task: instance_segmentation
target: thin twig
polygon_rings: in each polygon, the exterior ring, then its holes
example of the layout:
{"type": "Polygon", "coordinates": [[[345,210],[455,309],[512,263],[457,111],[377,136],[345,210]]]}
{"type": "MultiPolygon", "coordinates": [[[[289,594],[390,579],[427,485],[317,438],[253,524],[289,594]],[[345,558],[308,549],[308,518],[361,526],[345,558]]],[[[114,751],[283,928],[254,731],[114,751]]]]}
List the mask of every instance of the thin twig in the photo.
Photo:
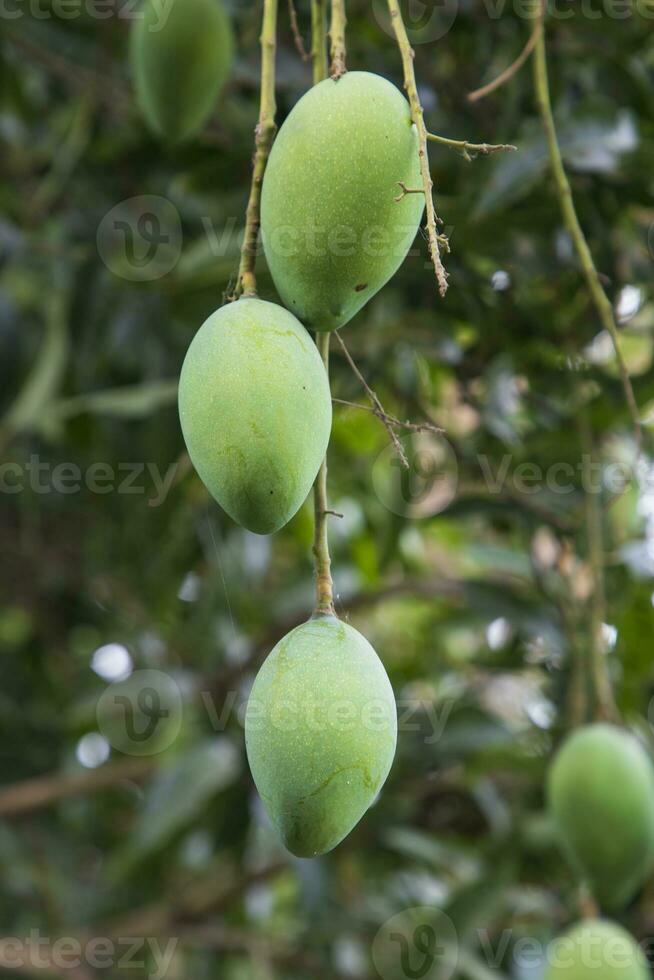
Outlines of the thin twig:
{"type": "Polygon", "coordinates": [[[278,0],[264,0],[262,29],[260,38],[262,59],[259,121],[255,131],[255,154],[250,193],[246,213],[246,222],[237,282],[232,299],[237,299],[241,296],[257,296],[255,269],[260,221],[260,210],[261,192],[265,171],[276,131],[275,117],[276,113],[275,70],[278,0]]]}
{"type": "Polygon", "coordinates": [[[602,325],[611,337],[628,408],[632,419],[638,454],[642,443],[642,431],[639,412],[621,345],[612,305],[604,290],[589,247],[577,216],[570,184],[564,166],[557,136],[550,98],[546,57],[545,34],[544,29],[537,38],[534,60],[534,85],[536,98],[547,140],[552,172],[565,226],[574,244],[586,281],[590,295],[602,325]]]}
{"type": "Polygon", "coordinates": [[[291,28],[295,45],[303,61],[309,61],[311,56],[307,51],[300,31],[297,12],[295,7],[294,0],[288,0],[288,5],[291,28]]]}
{"type": "Polygon", "coordinates": [[[346,53],[345,32],[347,21],[345,6],[345,0],[331,0],[331,15],[330,36],[331,46],[330,50],[331,56],[331,77],[336,80],[347,72],[346,61],[346,53]]]}
{"type": "Polygon", "coordinates": [[[520,69],[525,63],[534,49],[543,31],[544,19],[546,6],[545,0],[541,0],[541,6],[528,41],[514,62],[510,65],[498,76],[494,80],[480,88],[468,94],[468,101],[475,102],[485,97],[498,89],[509,81],[520,69]]]}
{"type": "Polygon", "coordinates": [[[333,399],[333,401],[353,408],[371,412],[380,420],[386,429],[393,446],[403,466],[408,469],[410,465],[407,456],[395,430],[401,428],[413,432],[421,432],[428,431],[440,434],[443,430],[430,423],[421,423],[403,422],[386,412],[378,396],[368,383],[350,354],[338,331],[334,331],[343,353],[351,369],[363,387],[371,403],[371,408],[359,404],[338,399],[333,399]]]}
{"type": "Polygon", "coordinates": [[[510,144],[496,144],[498,145],[483,143],[479,144],[466,141],[457,140],[448,138],[427,132],[427,137],[428,141],[435,142],[447,146],[456,150],[462,154],[466,160],[470,161],[476,155],[490,155],[495,153],[504,151],[508,152],[517,151],[517,146],[510,144]]]}
{"type": "Polygon", "coordinates": [[[404,84],[410,103],[412,120],[416,127],[419,141],[419,159],[425,197],[428,240],[430,255],[432,260],[441,297],[445,296],[448,286],[447,281],[448,277],[441,260],[441,248],[445,247],[444,237],[438,233],[437,227],[440,222],[436,214],[433,198],[433,182],[431,177],[427,145],[427,132],[424,120],[424,112],[418,93],[414,67],[414,52],[410,44],[400,9],[398,0],[388,0],[391,22],[403,62],[404,84]]]}
{"type": "Polygon", "coordinates": [[[87,770],[76,773],[55,773],[28,779],[0,789],[0,815],[7,817],[41,808],[73,796],[86,795],[97,792],[115,785],[125,780],[139,780],[149,776],[157,767],[151,760],[131,758],[108,764],[93,770],[87,770]]]}

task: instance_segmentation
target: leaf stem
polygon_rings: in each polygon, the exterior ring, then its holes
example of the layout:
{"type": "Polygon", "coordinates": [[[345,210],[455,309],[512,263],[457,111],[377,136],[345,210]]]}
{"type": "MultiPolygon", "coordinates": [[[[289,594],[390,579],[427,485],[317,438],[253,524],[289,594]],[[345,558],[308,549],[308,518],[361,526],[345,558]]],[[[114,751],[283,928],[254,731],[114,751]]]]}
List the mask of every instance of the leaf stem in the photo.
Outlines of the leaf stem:
{"type": "Polygon", "coordinates": [[[347,23],[345,0],[331,0],[330,50],[331,56],[331,77],[336,80],[347,72],[346,61],[346,50],[345,31],[347,23]]]}
{"type": "Polygon", "coordinates": [[[579,259],[591,299],[596,309],[600,321],[612,340],[626,401],[633,424],[636,443],[639,452],[643,438],[639,412],[628,371],[623,355],[612,305],[603,288],[591,253],[577,215],[571,188],[564,166],[558,141],[552,109],[549,87],[546,54],[545,29],[538,33],[535,44],[533,65],[535,95],[546,136],[551,166],[564,224],[572,240],[579,259]]]}
{"type": "Polygon", "coordinates": [[[441,260],[441,248],[447,250],[446,241],[437,228],[439,220],[436,214],[433,198],[433,182],[431,176],[427,145],[428,136],[424,120],[424,112],[418,93],[414,67],[414,52],[409,41],[398,0],[388,0],[391,22],[403,63],[404,85],[409,99],[412,119],[416,127],[419,141],[419,158],[426,205],[426,214],[429,250],[439,288],[440,296],[444,296],[448,288],[447,275],[441,260]]]}
{"type": "Polygon", "coordinates": [[[260,222],[260,207],[263,179],[276,131],[275,117],[276,113],[275,74],[278,0],[264,0],[262,28],[260,39],[261,47],[261,79],[259,120],[255,130],[255,154],[250,192],[246,213],[246,222],[237,282],[232,299],[237,299],[241,296],[251,297],[257,295],[255,270],[260,222]]]}

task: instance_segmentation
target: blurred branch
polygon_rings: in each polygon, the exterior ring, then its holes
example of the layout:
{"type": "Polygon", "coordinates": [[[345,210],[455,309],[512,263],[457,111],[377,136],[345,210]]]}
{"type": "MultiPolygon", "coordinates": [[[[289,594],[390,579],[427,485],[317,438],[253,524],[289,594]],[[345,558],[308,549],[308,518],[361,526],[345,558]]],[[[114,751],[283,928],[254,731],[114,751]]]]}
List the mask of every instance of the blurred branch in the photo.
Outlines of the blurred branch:
{"type": "Polygon", "coordinates": [[[278,0],[264,0],[263,17],[261,36],[261,79],[259,120],[255,132],[255,154],[250,192],[246,213],[246,222],[237,282],[232,299],[237,299],[241,296],[257,296],[255,269],[260,222],[260,207],[263,179],[276,131],[275,117],[276,113],[276,97],[275,92],[276,74],[275,70],[278,0]]]}
{"type": "Polygon", "coordinates": [[[303,61],[308,61],[311,57],[305,47],[299,27],[298,18],[294,0],[288,0],[288,5],[291,28],[296,47],[303,61]]]}
{"type": "Polygon", "coordinates": [[[112,786],[124,780],[139,780],[148,776],[156,769],[156,764],[151,760],[131,758],[108,764],[96,769],[70,774],[52,774],[28,780],[0,789],[0,816],[5,817],[12,816],[44,807],[70,797],[95,793],[112,786]]]}
{"type": "Polygon", "coordinates": [[[425,200],[429,249],[441,297],[445,296],[448,286],[447,281],[448,277],[441,260],[441,249],[449,252],[449,245],[446,237],[438,233],[437,226],[441,221],[436,214],[433,197],[433,182],[431,177],[427,145],[428,136],[424,120],[424,112],[418,93],[414,67],[414,52],[410,44],[402,16],[398,0],[387,0],[393,29],[402,59],[404,75],[404,84],[410,103],[412,119],[416,127],[419,143],[419,157],[425,200]]]}
{"type": "Polygon", "coordinates": [[[590,673],[594,694],[594,715],[597,720],[618,720],[618,711],[614,699],[603,633],[606,601],[605,596],[603,554],[603,517],[599,489],[591,486],[593,450],[593,437],[585,407],[579,417],[582,451],[588,557],[591,572],[592,588],[590,599],[590,673]]]}
{"type": "Polygon", "coordinates": [[[346,50],[345,33],[347,22],[345,6],[345,0],[331,0],[331,24],[330,28],[331,50],[331,77],[336,80],[347,72],[346,61],[346,50]]]}
{"type": "Polygon", "coordinates": [[[15,401],[0,424],[0,450],[14,435],[37,428],[53,396],[60,386],[67,363],[69,346],[68,331],[68,292],[60,287],[54,289],[50,295],[47,310],[44,336],[30,372],[15,401]]]}
{"type": "Polygon", "coordinates": [[[639,412],[627,367],[623,355],[612,305],[604,290],[576,212],[571,188],[562,159],[552,110],[547,69],[545,34],[544,27],[538,34],[535,44],[534,71],[534,85],[536,98],[547,140],[551,166],[564,223],[576,250],[587,284],[590,295],[602,325],[611,337],[627,404],[632,419],[638,453],[642,442],[642,431],[639,412]]]}
{"type": "Polygon", "coordinates": [[[543,32],[544,19],[546,11],[546,5],[545,0],[541,0],[541,6],[528,41],[514,62],[510,65],[491,82],[468,94],[468,100],[474,102],[483,98],[500,88],[514,77],[530,56],[543,32]]]}

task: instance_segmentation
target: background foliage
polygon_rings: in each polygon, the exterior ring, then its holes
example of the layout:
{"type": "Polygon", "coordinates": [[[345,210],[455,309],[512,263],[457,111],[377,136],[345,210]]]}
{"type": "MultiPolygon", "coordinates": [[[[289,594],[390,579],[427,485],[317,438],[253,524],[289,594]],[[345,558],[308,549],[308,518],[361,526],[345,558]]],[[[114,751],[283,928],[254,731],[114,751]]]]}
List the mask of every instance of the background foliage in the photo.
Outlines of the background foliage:
{"type": "MultiPolygon", "coordinates": [[[[17,18],[3,17],[0,48],[2,154],[0,308],[3,487],[1,508],[0,707],[0,922],[6,936],[177,938],[168,977],[374,977],[370,943],[385,919],[408,907],[433,904],[448,913],[460,936],[463,975],[483,980],[489,968],[482,937],[494,944],[511,929],[497,968],[518,977],[540,970],[511,953],[522,936],[546,939],[578,916],[579,891],[543,813],[543,776],[552,747],[568,721],[571,659],[588,651],[593,595],[579,462],[591,448],[603,464],[634,459],[633,437],[608,338],[601,332],[558,214],[528,67],[495,95],[472,106],[465,95],[510,63],[530,28],[515,7],[460,0],[452,26],[440,39],[414,45],[429,129],[453,137],[519,144],[520,153],[472,162],[438,145],[431,150],[437,205],[451,236],[450,291],[440,301],[421,239],[398,275],[343,332],[350,350],[391,413],[443,425],[459,477],[450,506],[425,518],[390,512],[375,489],[374,470],[390,466],[385,429],[370,414],[336,406],[330,466],[333,551],[338,610],[372,641],[388,670],[401,708],[398,757],[380,801],[336,852],[309,863],[283,853],[266,823],[247,770],[240,710],[259,661],[282,634],[312,610],[311,505],[273,539],[256,537],[234,526],[210,499],[186,460],[175,408],[175,380],[193,332],[219,304],[236,270],[257,113],[259,4],[232,4],[239,57],[213,120],[200,139],[175,151],[152,141],[133,105],[126,64],[127,20],[118,16],[66,18],[56,4],[23,5],[17,18]],[[184,700],[181,728],[161,751],[141,758],[122,753],[100,734],[102,693],[128,667],[173,678],[184,700]],[[119,250],[100,258],[97,232],[110,209],[136,195],[157,195],[172,203],[182,220],[182,258],[168,274],[143,283],[125,279],[119,250]],[[524,463],[546,475],[554,464],[571,464],[570,492],[553,492],[524,463]],[[83,475],[100,462],[115,474],[110,492],[90,492],[83,475]],[[82,489],[62,491],[55,466],[79,467],[82,489]],[[153,477],[172,468],[172,483],[160,501],[153,477]]],[[[644,421],[654,410],[652,259],[654,46],[649,8],[568,4],[549,20],[549,52],[556,116],[581,220],[619,317],[623,342],[644,421]]],[[[602,494],[606,595],[604,639],[624,719],[651,740],[654,514],[652,491],[643,479],[613,503],[602,494]]],[[[377,71],[401,85],[401,60],[375,3],[350,0],[349,67],[377,71]]],[[[310,83],[310,69],[298,56],[282,4],[278,68],[279,122],[310,83]]],[[[622,918],[637,936],[653,935],[654,891],[648,887],[622,918]]],[[[334,396],[363,402],[358,383],[334,344],[334,396]]],[[[108,975],[152,975],[152,960],[139,969],[115,963],[108,975]]],[[[259,294],[275,298],[261,259],[259,294]]],[[[29,962],[10,971],[15,976],[48,973],[29,962]]],[[[651,443],[646,423],[641,469],[647,476],[651,443]]],[[[86,980],[96,972],[85,964],[67,974],[86,980]]],[[[300,25],[308,33],[308,4],[299,4],[300,25]]]]}

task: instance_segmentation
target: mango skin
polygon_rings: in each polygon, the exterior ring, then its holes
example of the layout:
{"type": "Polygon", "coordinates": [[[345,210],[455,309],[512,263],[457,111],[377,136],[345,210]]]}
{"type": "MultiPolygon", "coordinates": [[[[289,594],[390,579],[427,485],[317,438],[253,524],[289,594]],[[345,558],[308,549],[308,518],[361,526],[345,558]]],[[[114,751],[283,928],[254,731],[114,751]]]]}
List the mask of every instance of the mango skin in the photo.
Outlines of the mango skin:
{"type": "Polygon", "coordinates": [[[181,426],[189,454],[198,473],[213,497],[236,522],[258,534],[269,534],[284,526],[295,514],[308,495],[326,451],[331,430],[332,408],[327,374],[315,344],[303,326],[289,312],[275,304],[248,297],[222,307],[209,317],[192,340],[182,368],[178,397],[181,426]]]}
{"type": "Polygon", "coordinates": [[[595,897],[603,908],[616,909],[625,905],[643,884],[654,864],[654,771],[648,754],[633,735],[613,725],[599,723],[581,727],[565,741],[555,758],[548,775],[548,794],[550,810],[573,863],[587,880],[595,897]]]}
{"type": "Polygon", "coordinates": [[[396,707],[392,688],[385,670],[374,649],[356,629],[331,616],[319,616],[296,628],[279,642],[262,665],[252,689],[246,713],[245,734],[248,758],[254,781],[268,813],[286,848],[299,857],[311,857],[331,851],[351,831],[374,801],[389,773],[395,753],[397,734],[396,707]]]}
{"type": "Polygon", "coordinates": [[[388,281],[401,265],[416,236],[424,208],[424,194],[409,194],[397,203],[401,180],[410,188],[421,188],[418,139],[407,101],[393,84],[376,74],[351,71],[336,81],[328,78],[303,95],[280,129],[268,162],[262,192],[262,236],[268,265],[283,304],[311,329],[325,331],[343,327],[388,281]]]}
{"type": "Polygon", "coordinates": [[[584,920],[553,942],[547,952],[547,967],[544,980],[649,980],[650,974],[643,951],[628,932],[616,924],[605,920],[584,920]]]}
{"type": "Polygon", "coordinates": [[[214,108],[220,91],[230,72],[233,54],[233,36],[230,20],[219,0],[145,0],[132,25],[130,35],[130,63],[137,102],[150,129],[157,136],[173,143],[183,142],[196,134],[206,123],[214,108]]]}

